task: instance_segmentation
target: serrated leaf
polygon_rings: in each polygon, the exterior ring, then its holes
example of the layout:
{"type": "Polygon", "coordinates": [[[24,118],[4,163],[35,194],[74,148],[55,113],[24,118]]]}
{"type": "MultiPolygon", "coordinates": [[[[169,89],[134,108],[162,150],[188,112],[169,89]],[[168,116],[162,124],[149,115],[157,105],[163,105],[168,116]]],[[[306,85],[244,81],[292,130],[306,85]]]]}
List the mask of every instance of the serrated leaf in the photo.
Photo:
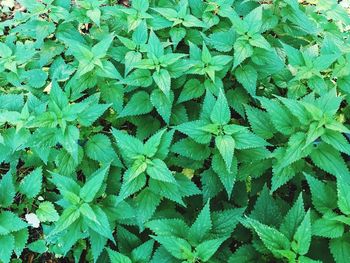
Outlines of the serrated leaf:
{"type": "Polygon", "coordinates": [[[36,214],[41,222],[54,222],[58,220],[59,218],[59,216],[54,206],[51,202],[47,201],[43,201],[45,202],[40,203],[38,209],[36,210],[36,214]]]}
{"type": "Polygon", "coordinates": [[[130,100],[120,113],[118,117],[125,117],[130,116],[141,115],[146,114],[152,111],[153,107],[153,106],[150,101],[150,97],[148,93],[144,91],[139,91],[141,92],[136,93],[132,96],[130,100]]]}
{"type": "Polygon", "coordinates": [[[300,255],[305,255],[308,251],[310,246],[312,233],[311,231],[310,212],[309,210],[305,215],[304,219],[301,222],[295,234],[294,235],[292,245],[293,250],[299,254],[300,255]]]}
{"type": "Polygon", "coordinates": [[[251,96],[255,96],[256,92],[257,72],[252,66],[248,64],[241,67],[238,67],[235,72],[235,75],[239,83],[240,82],[246,90],[251,96]]]}
{"type": "Polygon", "coordinates": [[[106,248],[107,252],[108,252],[109,258],[111,263],[132,263],[132,262],[129,257],[126,256],[118,252],[112,250],[108,248],[106,248]]]}
{"type": "Polygon", "coordinates": [[[331,253],[332,253],[333,257],[337,263],[346,263],[350,257],[350,238],[349,234],[347,234],[343,236],[343,237],[330,240],[330,245],[329,245],[331,253]]]}
{"type": "Polygon", "coordinates": [[[234,153],[235,145],[235,140],[231,137],[233,136],[226,135],[222,135],[224,136],[216,136],[215,139],[215,143],[218,150],[222,157],[225,162],[227,170],[229,171],[231,170],[231,166],[234,153]]]}
{"type": "Polygon", "coordinates": [[[42,168],[38,167],[29,174],[23,178],[19,186],[19,191],[23,194],[24,194],[29,198],[33,198],[38,195],[41,189],[42,183],[42,168]]]}
{"type": "Polygon", "coordinates": [[[259,222],[255,220],[251,219],[248,218],[247,220],[251,228],[253,228],[260,238],[266,247],[273,253],[278,255],[280,250],[289,250],[291,245],[289,240],[282,233],[275,229],[266,225],[262,224],[259,222]]]}
{"type": "Polygon", "coordinates": [[[5,263],[11,262],[10,261],[10,259],[12,254],[15,247],[15,240],[13,236],[11,235],[7,235],[5,236],[0,236],[0,243],[2,244],[0,247],[0,260],[5,263]]]}
{"type": "Polygon", "coordinates": [[[93,173],[90,177],[89,179],[81,189],[80,192],[80,197],[86,202],[90,202],[95,198],[97,193],[100,189],[104,180],[109,169],[109,165],[105,167],[101,168],[93,173]]]}
{"type": "Polygon", "coordinates": [[[112,145],[109,139],[106,135],[102,134],[96,134],[89,139],[85,147],[87,156],[93,160],[99,161],[102,163],[106,163],[111,162],[115,157],[116,159],[116,155],[112,147],[112,145]]]}
{"type": "Polygon", "coordinates": [[[160,69],[159,71],[155,71],[152,76],[154,81],[159,88],[164,94],[168,99],[170,95],[171,82],[171,78],[170,75],[168,71],[164,69],[160,69]]]}
{"type": "Polygon", "coordinates": [[[159,159],[153,159],[148,165],[146,171],[148,175],[152,178],[156,180],[160,180],[161,181],[174,183],[176,182],[172,173],[163,161],[159,159]]]}
{"type": "Polygon", "coordinates": [[[196,245],[203,241],[205,236],[209,233],[212,228],[212,225],[210,213],[210,205],[209,201],[208,201],[203,208],[190,228],[190,229],[188,233],[188,239],[195,245],[196,245]]]}
{"type": "Polygon", "coordinates": [[[216,124],[224,125],[228,123],[231,117],[230,109],[229,108],[225,94],[224,95],[223,91],[220,91],[217,99],[212,110],[210,117],[211,121],[216,124]]]}
{"type": "Polygon", "coordinates": [[[192,254],[191,250],[191,245],[184,239],[176,237],[170,236],[151,236],[159,243],[172,255],[176,258],[180,259],[184,259],[188,258],[188,256],[192,254]]]}
{"type": "Polygon", "coordinates": [[[16,193],[15,190],[13,183],[13,181],[11,171],[9,171],[3,176],[0,182],[0,206],[3,207],[7,207],[11,205],[13,201],[13,199],[16,193]]]}
{"type": "Polygon", "coordinates": [[[154,90],[151,94],[150,99],[151,103],[156,109],[159,114],[162,118],[167,124],[169,123],[172,111],[173,101],[173,95],[170,91],[167,95],[159,90],[154,90]]]}

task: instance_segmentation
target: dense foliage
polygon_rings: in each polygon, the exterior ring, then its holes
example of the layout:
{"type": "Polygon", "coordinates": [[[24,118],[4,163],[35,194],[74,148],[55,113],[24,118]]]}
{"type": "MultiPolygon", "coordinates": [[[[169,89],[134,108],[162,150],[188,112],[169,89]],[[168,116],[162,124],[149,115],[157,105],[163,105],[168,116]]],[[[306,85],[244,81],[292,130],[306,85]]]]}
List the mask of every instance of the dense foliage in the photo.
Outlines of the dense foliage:
{"type": "Polygon", "coordinates": [[[349,35],[350,16],[334,0],[320,1],[275,0],[262,2],[255,0],[143,0],[124,1],[124,5],[105,0],[17,0],[1,0],[0,46],[0,262],[32,262],[57,261],[130,263],[223,262],[237,263],[246,262],[350,262],[350,174],[349,169],[350,139],[350,48],[349,35]]]}

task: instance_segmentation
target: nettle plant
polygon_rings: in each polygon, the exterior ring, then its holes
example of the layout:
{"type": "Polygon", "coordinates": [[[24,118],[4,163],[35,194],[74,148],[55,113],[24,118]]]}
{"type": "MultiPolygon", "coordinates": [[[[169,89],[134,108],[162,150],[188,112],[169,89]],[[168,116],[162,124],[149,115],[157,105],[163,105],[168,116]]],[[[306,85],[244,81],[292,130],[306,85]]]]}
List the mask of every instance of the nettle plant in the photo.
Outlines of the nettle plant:
{"type": "Polygon", "coordinates": [[[110,262],[115,263],[212,262],[285,262],[296,263],[325,262],[348,263],[350,258],[350,143],[349,103],[350,87],[350,15],[335,0],[319,1],[276,0],[272,1],[242,0],[134,0],[126,1],[86,0],[7,0],[0,3],[0,262],[110,262]]]}

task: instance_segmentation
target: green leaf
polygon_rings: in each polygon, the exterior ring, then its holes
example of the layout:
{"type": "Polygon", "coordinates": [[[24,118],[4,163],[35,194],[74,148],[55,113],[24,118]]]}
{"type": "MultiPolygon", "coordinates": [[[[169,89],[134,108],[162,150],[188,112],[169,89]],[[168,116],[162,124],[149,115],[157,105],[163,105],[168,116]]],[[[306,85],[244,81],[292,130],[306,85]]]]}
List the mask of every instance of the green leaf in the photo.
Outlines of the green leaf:
{"type": "Polygon", "coordinates": [[[118,252],[111,250],[113,249],[106,248],[106,249],[108,253],[109,257],[111,263],[132,263],[132,261],[126,256],[118,252]]]}
{"type": "Polygon", "coordinates": [[[137,196],[134,201],[134,205],[136,209],[136,217],[140,230],[143,230],[144,224],[146,222],[151,218],[154,213],[160,202],[160,197],[157,195],[153,193],[148,189],[144,189],[144,190],[140,192],[137,196]]]}
{"type": "Polygon", "coordinates": [[[98,26],[100,26],[100,23],[101,13],[100,9],[96,8],[94,9],[88,10],[86,13],[89,18],[98,26]]]}
{"type": "Polygon", "coordinates": [[[95,261],[97,261],[100,255],[104,249],[108,239],[98,233],[90,229],[89,228],[90,240],[92,253],[95,261]]]}
{"type": "Polygon", "coordinates": [[[95,58],[101,58],[105,57],[109,48],[110,47],[114,37],[113,34],[108,34],[98,43],[93,46],[91,50],[94,55],[95,58]]]}
{"type": "Polygon", "coordinates": [[[40,203],[38,209],[36,210],[36,214],[41,222],[54,222],[58,220],[59,218],[59,216],[54,206],[51,202],[47,201],[43,201],[45,202],[40,203]]]}
{"type": "Polygon", "coordinates": [[[291,245],[287,237],[277,230],[273,228],[263,224],[253,219],[247,218],[247,221],[251,228],[254,229],[266,247],[273,253],[279,255],[280,251],[287,250],[289,250],[291,245]]]}
{"type": "Polygon", "coordinates": [[[333,256],[333,257],[337,263],[346,263],[350,257],[350,237],[348,233],[343,236],[344,237],[333,239],[330,242],[330,250],[333,256]]]}
{"type": "Polygon", "coordinates": [[[144,145],[144,153],[149,157],[153,157],[157,152],[160,147],[160,145],[162,141],[163,136],[166,132],[166,129],[162,129],[160,130],[149,138],[144,145]]]}
{"type": "Polygon", "coordinates": [[[199,258],[205,262],[207,261],[213,256],[220,246],[227,238],[221,238],[217,239],[207,240],[198,245],[195,250],[199,258]]]}
{"type": "Polygon", "coordinates": [[[235,140],[231,137],[233,136],[226,135],[222,135],[224,136],[216,136],[215,139],[215,143],[222,157],[225,162],[227,170],[230,171],[235,147],[235,140]]]}
{"type": "Polygon", "coordinates": [[[292,207],[288,212],[283,221],[283,222],[280,227],[280,231],[291,241],[296,234],[298,227],[300,227],[302,222],[305,217],[304,205],[301,193],[298,198],[292,207]]]}
{"type": "Polygon", "coordinates": [[[172,145],[171,151],[176,153],[180,155],[197,161],[204,160],[209,157],[210,153],[210,149],[205,145],[197,143],[191,139],[187,138],[178,141],[172,145]]]}
{"type": "Polygon", "coordinates": [[[7,235],[5,236],[0,236],[0,243],[2,244],[0,247],[0,260],[5,263],[11,262],[10,261],[10,259],[12,254],[15,247],[15,240],[13,236],[11,235],[7,235]]]}
{"type": "Polygon", "coordinates": [[[222,125],[226,124],[230,121],[231,117],[230,109],[229,108],[226,97],[222,90],[221,90],[215,103],[211,113],[210,118],[213,123],[222,125]]]}
{"type": "Polygon", "coordinates": [[[132,165],[131,167],[126,170],[123,176],[124,182],[129,183],[146,171],[147,167],[147,163],[142,160],[136,160],[132,165]]]}
{"type": "Polygon", "coordinates": [[[210,213],[210,205],[209,201],[208,201],[203,208],[190,228],[190,229],[188,233],[188,238],[191,243],[197,244],[201,243],[208,234],[212,228],[212,223],[210,213]]]}
{"type": "Polygon", "coordinates": [[[20,256],[25,247],[29,236],[27,227],[26,228],[19,231],[12,233],[13,236],[15,241],[15,248],[14,250],[17,257],[21,257],[20,256]]]}
{"type": "Polygon", "coordinates": [[[127,134],[127,133],[112,128],[112,133],[116,140],[117,144],[117,145],[121,151],[121,154],[126,157],[132,159],[136,159],[143,151],[143,143],[139,140],[132,136],[127,134]]]}
{"type": "Polygon", "coordinates": [[[350,182],[348,178],[349,178],[349,170],[339,152],[337,151],[332,147],[326,144],[321,143],[317,148],[312,151],[310,155],[312,160],[316,166],[329,173],[337,177],[338,179],[341,178],[347,182],[350,182]]]}
{"type": "MultiPolygon", "coordinates": [[[[149,37],[148,46],[147,44],[148,52],[152,55],[153,55],[158,58],[160,58],[163,54],[164,56],[164,50],[162,44],[159,39],[153,31],[151,31],[149,37]]],[[[148,1],[142,0],[143,1],[148,3],[148,1]]],[[[139,1],[141,0],[137,0],[139,1]]]]}
{"type": "Polygon", "coordinates": [[[110,105],[111,104],[99,104],[95,103],[97,104],[93,104],[86,108],[85,110],[78,114],[78,119],[79,123],[83,126],[90,126],[107,110],[110,105]]]}
{"type": "Polygon", "coordinates": [[[94,221],[89,218],[84,218],[89,228],[115,243],[114,239],[110,225],[108,218],[106,214],[99,206],[95,205],[91,205],[92,210],[95,215],[97,220],[95,221],[94,221]]]}
{"type": "Polygon", "coordinates": [[[48,249],[46,245],[46,244],[45,240],[39,239],[41,240],[37,240],[27,245],[28,249],[31,251],[42,254],[46,252],[48,249]]]}
{"type": "Polygon", "coordinates": [[[154,239],[159,243],[172,255],[176,258],[181,259],[186,259],[192,254],[191,250],[191,245],[185,240],[181,238],[170,236],[150,236],[154,239]]]}
{"type": "Polygon", "coordinates": [[[41,190],[42,184],[42,168],[38,167],[25,177],[22,180],[19,186],[19,191],[23,194],[27,196],[29,198],[33,198],[38,195],[41,190]]]}
{"type": "Polygon", "coordinates": [[[255,96],[257,94],[256,93],[257,71],[252,66],[248,64],[249,65],[244,65],[240,67],[237,68],[235,72],[235,75],[239,83],[241,83],[246,90],[251,96],[255,96]]]}
{"type": "Polygon", "coordinates": [[[329,185],[305,173],[304,173],[311,191],[311,194],[312,202],[316,210],[317,210],[321,213],[326,213],[327,211],[335,209],[337,206],[337,197],[336,199],[337,194],[335,190],[329,185]]]}
{"type": "Polygon", "coordinates": [[[246,114],[252,130],[255,134],[265,139],[269,139],[273,137],[275,130],[268,114],[268,113],[253,107],[246,105],[245,108],[246,114]]]}
{"type": "Polygon", "coordinates": [[[9,207],[12,203],[16,193],[15,190],[13,183],[13,181],[11,171],[9,171],[3,176],[0,182],[0,206],[3,207],[9,207]]]}
{"type": "Polygon", "coordinates": [[[168,96],[159,90],[154,90],[151,94],[150,99],[151,103],[156,109],[158,113],[167,124],[169,123],[172,111],[173,101],[173,94],[169,92],[168,96]]]}
{"type": "Polygon", "coordinates": [[[80,216],[80,211],[75,206],[71,206],[66,209],[63,212],[60,217],[58,221],[56,222],[55,227],[51,233],[51,235],[61,232],[66,229],[74,223],[80,216]]]}
{"type": "Polygon", "coordinates": [[[199,120],[197,121],[187,122],[176,126],[176,129],[182,133],[186,134],[190,137],[195,141],[201,144],[205,144],[210,142],[212,135],[208,132],[204,131],[203,128],[207,123],[203,121],[199,120]]]}
{"type": "Polygon", "coordinates": [[[27,226],[27,224],[17,216],[13,213],[9,211],[4,211],[0,213],[0,236],[10,234],[8,233],[19,231],[26,228],[27,226]]]}
{"type": "Polygon", "coordinates": [[[260,255],[258,253],[254,248],[252,245],[242,245],[236,250],[234,254],[231,255],[228,262],[231,263],[239,263],[243,262],[250,263],[254,263],[258,260],[260,255]]]}
{"type": "Polygon", "coordinates": [[[198,79],[191,79],[187,81],[182,90],[179,96],[177,103],[179,103],[191,100],[197,98],[201,97],[204,93],[205,89],[204,87],[198,79]]]}
{"type": "Polygon", "coordinates": [[[279,102],[274,100],[270,100],[266,98],[260,97],[259,99],[262,105],[266,110],[268,113],[273,124],[277,131],[281,132],[283,134],[287,135],[291,135],[294,131],[294,126],[295,126],[297,122],[291,113],[286,110],[279,102]]]}
{"type": "Polygon", "coordinates": [[[292,246],[293,250],[299,254],[300,255],[305,255],[308,251],[310,246],[311,240],[311,234],[312,236],[311,228],[310,215],[310,211],[308,211],[297,229],[297,230],[293,238],[292,246]]]}
{"type": "Polygon", "coordinates": [[[238,40],[234,43],[234,61],[233,68],[235,68],[240,64],[247,58],[248,58],[253,55],[253,49],[246,41],[238,40]]]}
{"type": "Polygon", "coordinates": [[[106,135],[102,134],[96,134],[89,139],[85,147],[87,156],[93,160],[99,161],[99,162],[103,163],[107,163],[112,161],[116,156],[109,139],[106,135]]]}
{"type": "Polygon", "coordinates": [[[76,162],[78,161],[78,141],[80,133],[78,128],[74,126],[71,125],[67,127],[67,128],[61,135],[60,133],[59,141],[63,146],[67,152],[71,155],[76,162]]]}
{"type": "Polygon", "coordinates": [[[317,220],[312,223],[312,234],[318,236],[332,239],[342,237],[344,232],[344,224],[338,221],[334,218],[332,218],[324,217],[317,220]]]}
{"type": "Polygon", "coordinates": [[[328,144],[332,146],[339,151],[348,154],[346,155],[350,155],[350,144],[342,134],[338,132],[330,130],[327,129],[323,135],[321,137],[322,140],[328,144]]]}
{"type": "Polygon", "coordinates": [[[232,191],[236,180],[237,172],[237,162],[236,158],[233,158],[230,171],[228,171],[226,165],[224,161],[219,154],[215,154],[213,157],[212,162],[212,167],[215,172],[219,177],[226,191],[229,198],[231,197],[232,191]]]}
{"type": "Polygon", "coordinates": [[[138,261],[149,261],[152,255],[153,250],[154,242],[153,240],[148,240],[136,248],[132,250],[131,255],[132,259],[137,262],[138,261]]]}
{"type": "Polygon", "coordinates": [[[338,201],[338,206],[342,213],[347,214],[345,215],[350,215],[350,185],[346,179],[345,181],[345,179],[341,177],[337,179],[337,183],[338,201]]]}
{"type": "Polygon", "coordinates": [[[80,192],[80,197],[86,202],[91,202],[96,196],[101,187],[105,177],[109,170],[109,165],[105,167],[101,168],[93,173],[90,177],[89,179],[81,189],[80,192]]]}
{"type": "Polygon", "coordinates": [[[152,178],[156,180],[160,180],[161,181],[174,183],[176,182],[172,173],[163,161],[159,159],[154,159],[148,164],[146,172],[152,178]]]}
{"type": "Polygon", "coordinates": [[[141,115],[146,114],[152,111],[153,107],[153,106],[150,101],[150,98],[148,93],[144,91],[141,91],[136,93],[132,96],[130,100],[120,113],[118,117],[123,117],[141,115]]]}
{"type": "Polygon", "coordinates": [[[159,88],[164,94],[165,96],[169,98],[170,94],[171,83],[171,79],[170,75],[168,71],[164,69],[160,69],[159,71],[155,71],[152,76],[156,84],[159,88]]]}

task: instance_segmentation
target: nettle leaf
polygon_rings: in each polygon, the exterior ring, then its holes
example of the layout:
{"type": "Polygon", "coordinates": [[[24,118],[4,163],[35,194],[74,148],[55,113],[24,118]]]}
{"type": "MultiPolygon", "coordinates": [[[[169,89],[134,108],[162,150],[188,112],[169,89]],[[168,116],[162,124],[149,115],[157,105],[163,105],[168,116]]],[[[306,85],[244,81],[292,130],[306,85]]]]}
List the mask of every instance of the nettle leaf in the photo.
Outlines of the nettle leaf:
{"type": "Polygon", "coordinates": [[[153,105],[151,104],[149,95],[147,92],[141,91],[137,93],[136,93],[132,96],[130,100],[119,114],[119,117],[123,117],[139,115],[146,114],[153,110],[153,105]]]}
{"type": "Polygon", "coordinates": [[[303,220],[300,224],[293,238],[294,242],[292,242],[292,249],[300,255],[305,255],[308,251],[310,246],[311,240],[311,228],[310,215],[310,211],[308,211],[305,216],[303,220]]]}
{"type": "Polygon", "coordinates": [[[109,169],[109,165],[105,167],[100,169],[96,171],[91,175],[89,179],[81,189],[80,192],[80,197],[86,202],[91,202],[95,197],[97,193],[100,189],[104,180],[105,177],[109,169]]]}
{"type": "Polygon", "coordinates": [[[331,186],[320,181],[310,175],[304,173],[311,191],[311,195],[313,204],[316,210],[317,210],[321,213],[325,213],[330,210],[332,210],[337,207],[337,203],[336,192],[331,186]]]}
{"type": "Polygon", "coordinates": [[[236,180],[237,172],[237,161],[234,157],[231,163],[231,168],[228,172],[226,165],[224,161],[219,154],[215,154],[213,157],[212,162],[212,167],[216,174],[219,176],[220,180],[224,187],[226,191],[229,198],[231,197],[232,191],[236,180]]]}
{"type": "Polygon", "coordinates": [[[168,124],[170,120],[172,109],[174,97],[171,91],[168,95],[168,96],[158,90],[154,90],[150,96],[150,100],[151,104],[155,107],[157,111],[164,121],[168,124]]]}
{"type": "Polygon", "coordinates": [[[93,160],[99,161],[103,163],[107,163],[113,161],[116,157],[116,155],[112,147],[112,145],[109,139],[106,135],[102,134],[96,134],[88,140],[85,147],[86,151],[86,154],[93,160]]]}
{"type": "Polygon", "coordinates": [[[350,58],[348,46],[350,18],[344,4],[336,1],[266,1],[202,0],[159,1],[137,0],[109,1],[60,1],[1,0],[0,50],[0,262],[20,261],[24,258],[40,259],[44,255],[57,255],[61,261],[181,263],[188,262],[349,262],[350,190],[349,168],[350,142],[349,109],[350,77],[350,58]],[[25,248],[31,254],[21,256],[25,248]]]}
{"type": "Polygon", "coordinates": [[[349,191],[350,189],[350,185],[347,180],[344,179],[341,177],[337,179],[337,183],[338,201],[338,206],[339,208],[344,214],[349,215],[350,213],[350,195],[349,191]]]}
{"type": "Polygon", "coordinates": [[[212,110],[212,112],[210,116],[212,122],[218,124],[222,125],[226,124],[230,121],[231,115],[230,110],[228,105],[227,100],[223,91],[220,91],[217,99],[212,110]]]}
{"type": "Polygon", "coordinates": [[[187,81],[182,90],[179,96],[177,103],[179,103],[191,100],[192,99],[198,98],[202,96],[204,94],[205,90],[204,85],[202,85],[200,81],[197,79],[191,79],[187,81]]]}
{"type": "Polygon", "coordinates": [[[0,182],[0,203],[1,207],[9,207],[12,203],[16,193],[15,188],[13,182],[11,170],[3,176],[0,182]]]}
{"type": "Polygon", "coordinates": [[[169,97],[171,85],[171,78],[169,72],[165,69],[160,69],[159,71],[155,71],[152,76],[156,84],[166,97],[169,97]]]}
{"type": "Polygon", "coordinates": [[[152,178],[156,180],[160,180],[161,181],[174,183],[176,182],[172,173],[163,161],[159,159],[153,159],[147,166],[146,173],[152,178]]]}
{"type": "Polygon", "coordinates": [[[233,66],[234,68],[241,64],[244,60],[252,56],[253,54],[253,49],[247,41],[241,40],[237,40],[234,44],[234,62],[233,66]]]}
{"type": "Polygon", "coordinates": [[[112,133],[116,140],[117,144],[121,151],[121,154],[126,157],[131,159],[135,159],[138,156],[143,152],[143,147],[144,147],[142,142],[136,138],[124,132],[117,130],[113,128],[112,133]]]}
{"type": "Polygon", "coordinates": [[[350,255],[350,238],[349,234],[345,234],[344,236],[340,238],[332,239],[330,242],[330,250],[336,262],[341,262],[339,263],[346,262],[350,255]]]}
{"type": "Polygon", "coordinates": [[[295,235],[299,236],[299,234],[297,235],[296,233],[298,228],[299,230],[300,226],[300,225],[305,217],[304,205],[302,197],[300,194],[298,198],[292,207],[288,212],[283,221],[283,222],[280,227],[280,231],[290,240],[292,240],[294,236],[295,235]]]}
{"type": "Polygon", "coordinates": [[[266,225],[262,224],[259,222],[253,219],[247,218],[247,221],[252,229],[255,231],[262,241],[267,248],[273,253],[279,256],[281,252],[285,250],[289,250],[291,245],[290,241],[282,233],[275,229],[266,225]]]}
{"type": "Polygon", "coordinates": [[[43,168],[39,167],[23,178],[19,186],[19,191],[23,194],[27,196],[28,198],[32,198],[38,195],[41,190],[42,184],[42,169],[43,168]]]}
{"type": "Polygon", "coordinates": [[[191,245],[184,239],[176,237],[170,236],[152,236],[155,240],[163,246],[170,254],[176,258],[181,259],[186,259],[190,257],[192,253],[191,250],[191,245]]]}
{"type": "Polygon", "coordinates": [[[109,256],[110,262],[115,263],[130,263],[132,262],[130,258],[118,252],[112,250],[108,248],[106,248],[107,251],[109,256]]]}
{"type": "Polygon", "coordinates": [[[256,89],[257,75],[257,71],[252,66],[248,64],[237,68],[235,72],[237,79],[243,86],[246,90],[251,96],[255,96],[256,94],[256,89]]]}
{"type": "Polygon", "coordinates": [[[16,232],[26,228],[27,226],[27,224],[21,219],[13,213],[8,211],[4,211],[0,213],[0,217],[1,221],[0,226],[0,236],[7,235],[13,232],[16,232]]]}
{"type": "Polygon", "coordinates": [[[59,218],[59,216],[54,206],[51,202],[47,201],[43,201],[45,202],[40,203],[38,209],[36,210],[36,214],[41,222],[54,222],[58,220],[59,218]]]}
{"type": "Polygon", "coordinates": [[[15,240],[13,236],[12,235],[9,235],[5,236],[0,236],[0,241],[2,245],[0,248],[0,257],[1,261],[6,262],[10,262],[10,259],[13,252],[13,250],[15,247],[15,240]]]}
{"type": "Polygon", "coordinates": [[[195,221],[190,228],[188,233],[188,237],[191,242],[195,244],[199,244],[210,231],[212,229],[212,225],[210,213],[210,205],[209,201],[208,201],[201,211],[197,217],[195,221]]]}
{"type": "Polygon", "coordinates": [[[235,140],[231,137],[233,136],[226,135],[222,135],[224,136],[216,136],[215,139],[215,143],[222,157],[225,162],[227,170],[230,171],[235,147],[235,140]]]}

